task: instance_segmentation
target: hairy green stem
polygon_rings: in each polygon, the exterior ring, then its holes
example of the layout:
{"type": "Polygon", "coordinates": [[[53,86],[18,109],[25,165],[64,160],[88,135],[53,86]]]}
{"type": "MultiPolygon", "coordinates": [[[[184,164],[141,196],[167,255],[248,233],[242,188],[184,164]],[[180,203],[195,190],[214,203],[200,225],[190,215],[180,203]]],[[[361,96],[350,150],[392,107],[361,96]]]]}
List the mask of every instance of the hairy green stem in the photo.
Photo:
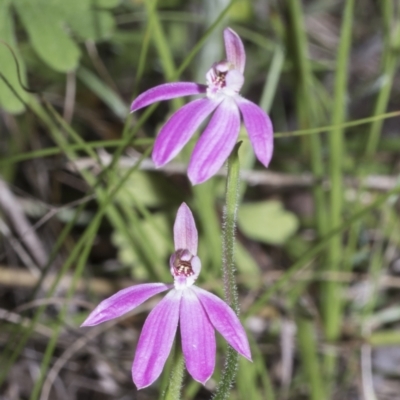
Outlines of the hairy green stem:
{"type": "Polygon", "coordinates": [[[184,376],[184,369],[185,367],[183,354],[182,352],[181,341],[177,339],[175,346],[175,351],[173,363],[172,370],[167,388],[161,397],[162,400],[181,400],[181,394],[182,384],[184,376]]]}
{"type": "MultiPolygon", "coordinates": [[[[226,302],[232,307],[237,314],[239,314],[239,308],[236,281],[235,280],[235,265],[234,258],[235,236],[237,213],[239,194],[239,178],[240,166],[238,152],[241,142],[239,142],[235,147],[231,155],[228,160],[228,174],[226,184],[226,192],[224,214],[224,224],[222,241],[223,243],[223,262],[222,266],[223,270],[224,290],[226,302]]],[[[222,375],[215,394],[213,400],[224,400],[229,398],[230,390],[235,379],[238,367],[238,353],[230,346],[228,346],[226,361],[222,375]]]]}

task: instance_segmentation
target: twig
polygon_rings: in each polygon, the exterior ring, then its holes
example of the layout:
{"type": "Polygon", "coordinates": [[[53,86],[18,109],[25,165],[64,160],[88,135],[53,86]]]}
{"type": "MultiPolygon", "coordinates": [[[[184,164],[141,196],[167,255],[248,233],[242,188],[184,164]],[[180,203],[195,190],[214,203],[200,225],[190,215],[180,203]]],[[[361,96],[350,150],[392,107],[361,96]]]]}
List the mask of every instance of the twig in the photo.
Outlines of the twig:
{"type": "Polygon", "coordinates": [[[373,385],[373,378],[371,356],[372,358],[371,352],[372,353],[370,345],[364,343],[361,348],[361,372],[362,382],[363,396],[365,400],[377,400],[377,399],[373,385]]]}
{"type": "MultiPolygon", "coordinates": [[[[99,278],[90,278],[86,279],[82,279],[78,282],[77,291],[85,291],[89,290],[99,295],[108,295],[116,291],[136,284],[137,282],[126,278],[122,279],[114,280],[99,278]]],[[[39,279],[30,272],[17,267],[6,267],[0,265],[0,285],[11,287],[29,288],[33,287],[38,283],[39,279]]],[[[368,280],[369,278],[368,274],[360,274],[348,272],[331,272],[327,271],[323,272],[304,271],[295,275],[293,279],[305,281],[334,281],[346,283],[354,281],[358,282],[368,280]]],[[[380,278],[379,285],[385,288],[400,288],[400,277],[385,275],[380,278]]],[[[284,273],[284,271],[278,270],[273,270],[263,274],[262,279],[265,285],[269,285],[280,278],[284,273]]],[[[68,276],[61,279],[60,285],[60,289],[69,287],[72,278],[68,276]]],[[[48,288],[56,277],[51,275],[44,280],[43,285],[44,288],[48,288]]]]}
{"type": "Polygon", "coordinates": [[[66,74],[66,89],[64,107],[63,113],[63,117],[67,123],[70,123],[72,119],[74,111],[75,100],[76,88],[76,71],[72,71],[66,74]]]}
{"type": "Polygon", "coordinates": [[[4,180],[0,178],[0,206],[5,214],[12,224],[15,230],[39,266],[45,265],[47,258],[46,251],[43,246],[35,231],[33,230],[31,225],[13,194],[4,180]]]}
{"type": "MultiPolygon", "coordinates": [[[[5,320],[12,323],[21,325],[25,328],[27,328],[31,325],[31,321],[30,319],[25,317],[21,317],[19,314],[0,308],[0,319],[5,320]]],[[[51,337],[53,333],[52,329],[49,328],[39,323],[36,323],[34,328],[36,332],[42,335],[47,337],[51,337]]]]}
{"type": "Polygon", "coordinates": [[[4,237],[8,240],[9,244],[11,245],[15,252],[26,267],[29,269],[33,276],[37,277],[40,276],[40,269],[37,264],[33,261],[31,256],[27,252],[21,244],[19,240],[15,238],[11,231],[5,222],[0,218],[0,231],[4,237]]]}
{"type": "Polygon", "coordinates": [[[89,56],[97,72],[108,85],[117,93],[119,93],[118,88],[108,71],[105,65],[99,55],[95,41],[89,40],[85,40],[85,46],[87,50],[89,56]]]}
{"type": "MultiPolygon", "coordinates": [[[[0,285],[11,287],[32,288],[39,282],[39,277],[35,276],[30,272],[16,267],[7,268],[3,266],[0,266],[0,285]]],[[[89,290],[100,295],[106,295],[113,293],[117,290],[133,285],[134,282],[126,279],[115,281],[111,281],[106,279],[96,278],[91,278],[86,280],[82,279],[78,282],[77,289],[79,291],[87,291],[89,290]]],[[[66,276],[60,280],[60,289],[67,289],[71,283],[73,277],[66,276]]],[[[43,289],[50,287],[52,283],[56,278],[54,275],[49,275],[43,282],[43,289]]]]}
{"type": "MultiPolygon", "coordinates": [[[[279,189],[292,188],[308,188],[321,183],[325,188],[329,188],[329,180],[324,178],[321,182],[315,179],[311,173],[295,174],[290,174],[280,173],[263,170],[241,170],[241,180],[252,186],[256,186],[261,185],[279,189]]],[[[395,176],[373,175],[369,175],[362,183],[359,178],[351,177],[347,177],[343,180],[348,187],[357,187],[362,184],[366,189],[382,191],[386,191],[392,189],[398,184],[399,178],[395,176]]],[[[187,173],[187,167],[185,163],[171,162],[158,170],[151,159],[148,158],[143,160],[140,166],[140,170],[151,171],[157,170],[169,174],[177,174],[181,175],[187,173]]],[[[73,164],[69,162],[66,166],[70,170],[75,171],[91,168],[100,168],[99,164],[94,159],[86,157],[75,160],[73,164]]],[[[119,161],[119,167],[122,169],[130,168],[137,163],[138,156],[131,157],[121,157],[119,161]]],[[[103,150],[99,156],[104,166],[108,165],[111,159],[111,155],[103,150]]],[[[226,169],[222,168],[216,175],[226,177],[226,169]]]]}

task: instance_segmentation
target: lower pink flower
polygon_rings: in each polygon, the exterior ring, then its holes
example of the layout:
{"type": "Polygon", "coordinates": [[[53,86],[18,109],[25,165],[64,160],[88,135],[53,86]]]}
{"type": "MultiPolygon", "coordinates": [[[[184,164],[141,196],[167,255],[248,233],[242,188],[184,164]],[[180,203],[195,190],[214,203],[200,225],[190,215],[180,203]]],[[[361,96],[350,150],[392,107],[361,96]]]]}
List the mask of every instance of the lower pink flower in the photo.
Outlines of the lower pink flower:
{"type": "Polygon", "coordinates": [[[170,258],[170,270],[174,280],[174,284],[157,283],[136,285],[122,290],[100,303],[81,326],[93,326],[120,316],[138,306],[151,297],[169,289],[171,290],[150,313],[143,327],[137,347],[132,369],[132,378],[138,389],[151,385],[160,375],[170,352],[178,326],[180,327],[182,346],[187,370],[194,379],[204,384],[211,376],[214,370],[216,350],[215,329],[219,332],[236,351],[251,361],[251,354],[246,334],[236,314],[226,303],[216,296],[200,288],[193,285],[201,270],[201,263],[197,255],[198,235],[192,213],[184,202],[178,211],[174,227],[175,252],[170,258]]]}

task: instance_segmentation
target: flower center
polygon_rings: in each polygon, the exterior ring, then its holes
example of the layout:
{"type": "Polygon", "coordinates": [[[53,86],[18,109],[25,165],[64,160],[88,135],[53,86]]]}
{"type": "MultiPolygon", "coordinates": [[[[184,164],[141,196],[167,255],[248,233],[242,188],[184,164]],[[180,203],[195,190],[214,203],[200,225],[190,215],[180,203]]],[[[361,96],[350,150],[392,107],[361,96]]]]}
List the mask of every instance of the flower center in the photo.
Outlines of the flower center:
{"type": "Polygon", "coordinates": [[[190,253],[186,250],[178,250],[175,254],[175,258],[173,262],[174,275],[177,276],[183,276],[188,277],[194,275],[194,273],[191,262],[192,256],[187,253],[190,253]]]}
{"type": "Polygon", "coordinates": [[[211,68],[206,74],[206,78],[208,86],[207,90],[207,94],[209,98],[213,98],[220,93],[230,96],[234,96],[238,94],[243,84],[244,79],[242,73],[235,69],[234,65],[233,65],[227,61],[221,61],[214,64],[211,68]]]}
{"type": "Polygon", "coordinates": [[[226,87],[226,76],[231,67],[228,62],[224,61],[220,61],[222,62],[215,63],[207,73],[206,78],[208,85],[208,91],[210,95],[212,95],[218,92],[223,88],[226,87]]]}
{"type": "Polygon", "coordinates": [[[225,76],[226,78],[227,71],[225,72],[217,71],[216,69],[216,74],[214,79],[213,81],[213,85],[221,89],[226,85],[225,76]]]}

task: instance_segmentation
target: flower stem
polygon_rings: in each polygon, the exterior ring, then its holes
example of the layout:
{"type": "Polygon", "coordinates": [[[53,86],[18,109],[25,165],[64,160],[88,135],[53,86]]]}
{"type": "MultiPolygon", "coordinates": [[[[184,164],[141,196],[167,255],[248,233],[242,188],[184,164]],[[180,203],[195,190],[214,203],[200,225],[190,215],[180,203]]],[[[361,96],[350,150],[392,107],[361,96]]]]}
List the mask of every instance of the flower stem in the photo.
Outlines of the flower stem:
{"type": "Polygon", "coordinates": [[[165,392],[163,393],[162,400],[177,400],[181,399],[181,395],[182,383],[184,376],[184,361],[181,344],[181,340],[177,340],[175,347],[175,351],[173,363],[172,370],[169,381],[168,386],[165,392]]]}
{"type": "MultiPolygon", "coordinates": [[[[228,173],[227,177],[223,227],[223,235],[222,239],[223,245],[223,273],[225,300],[234,310],[236,314],[239,314],[239,308],[236,281],[235,280],[235,267],[234,258],[235,236],[238,203],[239,197],[239,178],[240,166],[238,152],[241,142],[238,142],[228,160],[228,173]]],[[[216,400],[224,400],[229,398],[230,390],[235,379],[238,366],[238,354],[232,347],[228,346],[226,360],[222,376],[213,399],[216,400]]]]}
{"type": "Polygon", "coordinates": [[[239,309],[235,276],[235,267],[234,252],[237,214],[239,195],[239,178],[240,166],[238,153],[241,142],[239,142],[235,147],[232,153],[228,159],[228,172],[227,176],[224,213],[222,245],[223,245],[223,261],[222,265],[223,271],[224,288],[225,300],[234,310],[238,315],[239,309]]]}

